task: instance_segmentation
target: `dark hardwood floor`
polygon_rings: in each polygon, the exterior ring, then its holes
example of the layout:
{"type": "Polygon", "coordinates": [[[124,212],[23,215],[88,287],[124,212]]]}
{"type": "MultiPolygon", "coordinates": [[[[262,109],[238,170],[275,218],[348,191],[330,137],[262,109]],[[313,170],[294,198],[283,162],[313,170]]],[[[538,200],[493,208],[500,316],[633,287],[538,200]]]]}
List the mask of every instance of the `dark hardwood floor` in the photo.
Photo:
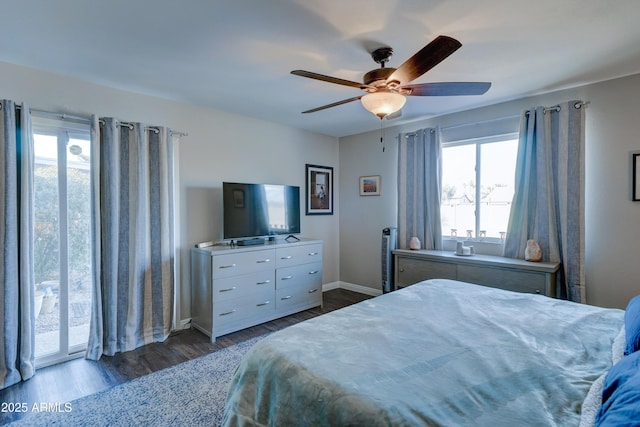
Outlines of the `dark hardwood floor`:
{"type": "MultiPolygon", "coordinates": [[[[36,375],[29,380],[0,391],[0,404],[27,404],[30,408],[35,403],[63,403],[104,390],[133,379],[216,351],[263,334],[279,330],[291,325],[361,301],[372,297],[343,289],[334,289],[323,293],[323,308],[318,307],[278,319],[217,338],[215,343],[211,343],[209,337],[193,329],[176,331],[163,343],[151,344],[126,353],[119,353],[111,357],[104,356],[97,362],[84,359],[77,359],[37,370],[36,375]]],[[[25,414],[0,411],[0,423],[4,424],[21,418],[25,414]]]]}

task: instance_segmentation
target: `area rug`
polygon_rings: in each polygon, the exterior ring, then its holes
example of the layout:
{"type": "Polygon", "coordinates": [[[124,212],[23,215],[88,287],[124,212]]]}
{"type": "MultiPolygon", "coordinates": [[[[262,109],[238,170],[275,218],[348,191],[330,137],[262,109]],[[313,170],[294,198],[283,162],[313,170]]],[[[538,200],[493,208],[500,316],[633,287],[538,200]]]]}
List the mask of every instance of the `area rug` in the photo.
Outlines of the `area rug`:
{"type": "Polygon", "coordinates": [[[265,336],[260,336],[184,363],[124,383],[107,390],[66,403],[62,403],[55,407],[47,408],[52,412],[31,413],[26,417],[11,424],[13,426],[219,426],[222,420],[228,385],[243,355],[258,341],[265,336]]]}

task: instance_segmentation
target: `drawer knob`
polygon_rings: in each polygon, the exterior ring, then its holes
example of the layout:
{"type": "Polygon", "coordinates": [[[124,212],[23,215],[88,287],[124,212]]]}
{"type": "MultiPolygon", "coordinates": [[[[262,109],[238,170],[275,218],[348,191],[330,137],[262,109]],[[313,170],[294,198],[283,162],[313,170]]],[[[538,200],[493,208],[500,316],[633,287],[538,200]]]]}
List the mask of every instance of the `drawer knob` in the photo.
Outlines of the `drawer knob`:
{"type": "Polygon", "coordinates": [[[224,269],[236,267],[236,264],[234,263],[235,264],[223,265],[218,268],[223,269],[224,269]]]}
{"type": "Polygon", "coordinates": [[[256,285],[262,285],[270,283],[270,280],[264,280],[266,281],[257,282],[256,285]]]}
{"type": "Polygon", "coordinates": [[[290,256],[284,256],[279,259],[285,260],[290,259],[293,257],[289,255],[290,256]]]}
{"type": "Polygon", "coordinates": [[[318,252],[312,252],[308,253],[308,256],[314,256],[318,255],[318,252]]]}
{"type": "Polygon", "coordinates": [[[287,296],[283,297],[282,296],[281,300],[287,300],[292,298],[292,296],[290,295],[287,296]]]}
{"type": "Polygon", "coordinates": [[[270,259],[263,259],[265,260],[259,260],[255,262],[257,263],[266,263],[270,262],[270,259]]]}
{"type": "Polygon", "coordinates": [[[312,289],[307,292],[309,293],[314,293],[318,291],[317,287],[316,289],[312,289]]]}
{"type": "Polygon", "coordinates": [[[261,307],[259,306],[264,306],[270,304],[270,301],[266,301],[261,303],[256,304],[256,306],[261,307]]]}
{"type": "Polygon", "coordinates": [[[227,312],[221,313],[220,312],[220,316],[224,316],[229,315],[236,312],[238,310],[234,309],[232,310],[227,312]]]}
{"type": "Polygon", "coordinates": [[[311,270],[313,271],[309,271],[308,274],[312,275],[314,274],[318,274],[319,272],[319,270],[311,270]]]}
{"type": "Polygon", "coordinates": [[[232,291],[236,289],[236,286],[232,286],[234,287],[223,289],[222,289],[218,292],[227,292],[232,291]]]}
{"type": "Polygon", "coordinates": [[[535,293],[537,294],[541,294],[541,291],[538,289],[537,288],[535,293]]]}
{"type": "Polygon", "coordinates": [[[293,278],[293,276],[289,275],[290,276],[285,276],[280,279],[282,280],[289,280],[293,278]]]}

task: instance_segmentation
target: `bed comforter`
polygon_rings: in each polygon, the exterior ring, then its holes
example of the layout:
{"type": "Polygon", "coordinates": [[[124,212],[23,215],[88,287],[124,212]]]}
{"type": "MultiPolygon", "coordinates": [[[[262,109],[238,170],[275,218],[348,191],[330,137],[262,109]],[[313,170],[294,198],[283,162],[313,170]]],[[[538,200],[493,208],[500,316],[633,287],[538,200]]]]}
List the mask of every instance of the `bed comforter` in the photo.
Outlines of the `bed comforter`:
{"type": "Polygon", "coordinates": [[[273,334],[256,344],[244,358],[236,373],[229,390],[224,423],[228,426],[266,425],[277,426],[466,426],[576,426],[580,423],[581,405],[592,383],[611,367],[612,342],[623,326],[624,311],[596,307],[553,299],[539,295],[517,293],[437,278],[309,320],[273,334]]]}

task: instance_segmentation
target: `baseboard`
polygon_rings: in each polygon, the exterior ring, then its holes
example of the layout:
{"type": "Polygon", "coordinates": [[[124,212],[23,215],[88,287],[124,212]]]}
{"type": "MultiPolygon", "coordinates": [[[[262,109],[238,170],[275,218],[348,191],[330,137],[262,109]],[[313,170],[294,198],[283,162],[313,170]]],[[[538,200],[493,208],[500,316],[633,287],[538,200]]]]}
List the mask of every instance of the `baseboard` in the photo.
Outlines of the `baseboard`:
{"type": "Polygon", "coordinates": [[[337,281],[325,284],[324,284],[322,288],[323,292],[334,289],[344,289],[364,294],[373,296],[377,296],[382,294],[382,290],[360,285],[342,281],[337,281]]]}
{"type": "Polygon", "coordinates": [[[340,282],[336,281],[336,282],[327,283],[322,285],[322,292],[325,292],[331,290],[340,288],[340,282]]]}

